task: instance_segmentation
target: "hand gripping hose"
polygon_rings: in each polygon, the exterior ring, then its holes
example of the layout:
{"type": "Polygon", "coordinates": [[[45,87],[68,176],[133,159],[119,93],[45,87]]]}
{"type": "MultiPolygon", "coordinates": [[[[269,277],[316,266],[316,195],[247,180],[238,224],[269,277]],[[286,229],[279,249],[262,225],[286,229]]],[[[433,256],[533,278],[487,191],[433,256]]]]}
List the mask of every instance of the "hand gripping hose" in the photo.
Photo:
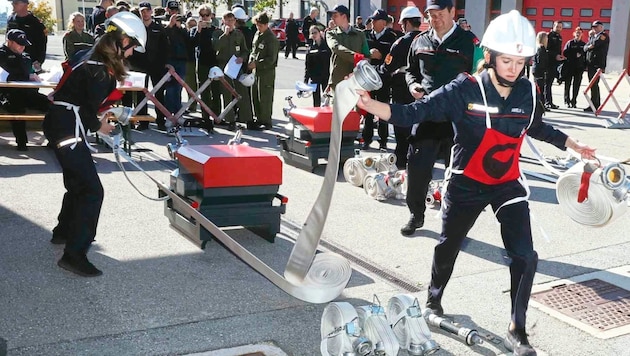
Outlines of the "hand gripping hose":
{"type": "MultiPolygon", "coordinates": [[[[618,187],[611,187],[610,184],[606,185],[605,181],[610,181],[611,172],[619,172],[610,168],[622,167],[615,163],[603,167],[599,167],[591,172],[585,172],[585,163],[581,162],[576,164],[560,177],[556,183],[556,195],[561,208],[565,214],[578,223],[586,226],[599,227],[605,226],[626,212],[628,208],[627,195],[627,189],[622,182],[618,187]],[[583,178],[589,180],[584,183],[583,178]],[[583,192],[586,186],[587,192],[583,192]]],[[[617,173],[617,181],[627,181],[622,168],[621,174],[617,173]]]]}
{"type": "Polygon", "coordinates": [[[356,307],[359,321],[359,325],[362,331],[362,335],[372,342],[374,346],[374,354],[381,356],[397,356],[400,348],[398,340],[387,319],[384,308],[380,304],[375,296],[375,301],[372,305],[356,307]]]}
{"type": "Polygon", "coordinates": [[[432,354],[440,349],[439,345],[435,341],[431,339],[431,333],[421,313],[421,309],[419,305],[418,299],[408,294],[397,294],[390,299],[388,305],[387,314],[388,320],[401,348],[407,350],[409,354],[415,356],[432,354]]]}
{"type": "Polygon", "coordinates": [[[351,270],[347,261],[330,253],[316,253],[328,212],[339,168],[342,125],[345,118],[355,106],[359,97],[356,90],[361,89],[369,91],[375,90],[383,86],[377,71],[366,61],[362,61],[355,67],[354,75],[338,84],[335,89],[335,100],[333,106],[333,115],[331,127],[330,149],[323,184],[316,200],[297,239],[284,272],[286,282],[297,286],[310,285],[315,293],[328,295],[330,299],[323,300],[316,298],[321,302],[331,301],[342,292],[350,278],[351,270]],[[337,280],[331,280],[328,276],[339,276],[337,280]]]}
{"type": "Polygon", "coordinates": [[[344,356],[348,354],[355,354],[361,356],[369,355],[373,348],[371,342],[365,338],[360,336],[360,330],[356,311],[352,305],[346,302],[332,302],[326,306],[323,312],[321,322],[321,341],[320,348],[322,356],[344,356]]]}

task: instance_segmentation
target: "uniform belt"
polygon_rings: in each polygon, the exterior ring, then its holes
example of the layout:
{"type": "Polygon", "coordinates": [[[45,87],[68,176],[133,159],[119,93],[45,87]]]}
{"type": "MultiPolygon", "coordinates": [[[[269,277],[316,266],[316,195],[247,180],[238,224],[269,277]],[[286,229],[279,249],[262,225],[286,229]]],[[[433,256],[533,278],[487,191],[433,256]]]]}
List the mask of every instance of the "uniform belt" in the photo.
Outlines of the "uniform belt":
{"type": "MultiPolygon", "coordinates": [[[[97,152],[97,150],[88,144],[84,126],[83,126],[79,112],[80,106],[69,103],[62,101],[53,101],[51,104],[64,107],[68,110],[72,110],[75,115],[75,131],[73,140],[72,144],[70,148],[74,150],[74,149],[79,142],[83,141],[83,138],[85,138],[85,143],[88,149],[93,152],[97,152]]],[[[64,140],[63,143],[69,140],[64,140]]]]}

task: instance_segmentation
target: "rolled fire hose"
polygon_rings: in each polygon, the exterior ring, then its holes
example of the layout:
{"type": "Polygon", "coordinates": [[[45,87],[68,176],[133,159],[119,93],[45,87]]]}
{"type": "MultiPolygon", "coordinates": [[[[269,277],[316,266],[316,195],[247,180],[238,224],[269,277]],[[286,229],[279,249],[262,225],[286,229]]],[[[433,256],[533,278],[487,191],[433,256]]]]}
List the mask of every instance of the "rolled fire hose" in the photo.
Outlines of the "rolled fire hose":
{"type": "MultiPolygon", "coordinates": [[[[602,168],[598,168],[590,175],[588,190],[588,198],[582,202],[578,202],[578,194],[580,190],[581,181],[585,163],[581,162],[576,164],[560,177],[556,183],[556,193],[560,206],[564,213],[576,222],[586,226],[599,227],[605,226],[626,212],[628,208],[628,204],[624,196],[616,196],[615,191],[608,188],[602,183],[602,168]]],[[[622,177],[625,179],[625,172],[622,177]]]]}
{"type": "Polygon", "coordinates": [[[355,106],[359,98],[356,89],[362,89],[368,91],[379,89],[382,85],[381,79],[375,69],[366,61],[360,61],[354,69],[354,75],[338,84],[335,89],[329,153],[323,184],[316,200],[296,241],[286,266],[284,273],[287,282],[299,286],[306,284],[313,286],[313,293],[330,295],[331,299],[316,298],[324,302],[332,300],[341,293],[350,279],[351,269],[347,260],[330,253],[316,253],[327,216],[335,184],[338,174],[343,120],[355,106]],[[337,276],[337,279],[329,279],[328,276],[337,276]]]}
{"type": "Polygon", "coordinates": [[[358,316],[359,324],[363,335],[374,344],[374,354],[381,356],[397,356],[400,348],[398,340],[387,319],[384,309],[379,305],[374,304],[367,306],[361,306],[356,308],[358,316]]]}
{"type": "Polygon", "coordinates": [[[371,342],[367,339],[360,336],[360,328],[358,322],[358,316],[356,311],[352,305],[346,302],[332,302],[326,306],[323,312],[321,322],[321,341],[320,348],[322,356],[343,356],[354,353],[359,356],[369,355],[373,347],[371,342]]]}
{"type": "Polygon", "coordinates": [[[418,299],[408,294],[397,294],[390,299],[388,305],[387,314],[388,320],[401,348],[407,350],[409,354],[415,356],[432,354],[440,349],[439,345],[431,338],[431,333],[427,324],[422,315],[421,309],[419,306],[418,299]]]}
{"type": "Polygon", "coordinates": [[[382,154],[376,162],[375,168],[377,172],[392,172],[397,170],[396,162],[397,160],[395,154],[391,153],[387,153],[389,154],[382,154]]]}
{"type": "Polygon", "coordinates": [[[376,172],[374,168],[376,163],[374,157],[362,157],[358,155],[354,157],[346,160],[344,164],[343,171],[344,177],[346,181],[355,186],[360,187],[362,186],[366,175],[370,173],[376,172]]]}

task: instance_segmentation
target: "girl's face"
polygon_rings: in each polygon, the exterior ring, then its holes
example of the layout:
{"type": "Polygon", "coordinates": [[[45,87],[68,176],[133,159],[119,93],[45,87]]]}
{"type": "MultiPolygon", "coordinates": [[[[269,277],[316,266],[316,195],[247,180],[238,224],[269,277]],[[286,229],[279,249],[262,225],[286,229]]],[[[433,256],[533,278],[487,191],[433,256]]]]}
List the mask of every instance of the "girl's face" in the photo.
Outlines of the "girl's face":
{"type": "Polygon", "coordinates": [[[507,80],[512,82],[516,81],[519,77],[524,67],[526,62],[526,58],[524,57],[502,54],[501,54],[496,57],[496,68],[497,74],[507,80]]]}
{"type": "Polygon", "coordinates": [[[81,16],[77,16],[73,18],[73,23],[75,30],[79,31],[83,31],[85,27],[85,19],[81,16]]]}
{"type": "MultiPolygon", "coordinates": [[[[124,57],[126,58],[132,55],[136,45],[133,45],[125,50],[123,54],[124,57]]],[[[122,41],[123,48],[127,47],[132,41],[127,37],[124,37],[122,41]]]]}

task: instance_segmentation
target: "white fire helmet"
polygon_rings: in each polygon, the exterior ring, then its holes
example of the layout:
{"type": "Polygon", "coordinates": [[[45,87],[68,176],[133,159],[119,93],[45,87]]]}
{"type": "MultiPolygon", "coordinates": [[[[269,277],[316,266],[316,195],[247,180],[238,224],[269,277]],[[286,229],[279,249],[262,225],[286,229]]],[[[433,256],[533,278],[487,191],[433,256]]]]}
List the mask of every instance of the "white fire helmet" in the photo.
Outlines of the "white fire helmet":
{"type": "Polygon", "coordinates": [[[417,18],[422,18],[423,16],[418,8],[414,6],[406,6],[401,12],[400,18],[398,23],[401,25],[404,19],[417,18]]]}
{"type": "Polygon", "coordinates": [[[248,16],[242,8],[238,7],[237,7],[233,9],[232,12],[237,20],[241,20],[246,21],[250,18],[248,16]]]}
{"type": "Polygon", "coordinates": [[[130,12],[120,12],[108,18],[105,23],[106,32],[111,32],[118,31],[130,38],[136,41],[138,45],[134,48],[137,52],[144,53],[146,44],[147,36],[146,29],[141,19],[137,16],[130,12]]]}
{"type": "Polygon", "coordinates": [[[222,70],[218,67],[216,66],[212,66],[209,71],[208,78],[212,80],[217,79],[224,76],[224,74],[222,70]]]}
{"type": "Polygon", "coordinates": [[[251,87],[254,83],[255,79],[255,75],[252,73],[246,74],[244,73],[239,76],[238,80],[243,86],[247,87],[251,87]]]}
{"type": "Polygon", "coordinates": [[[513,10],[508,13],[501,15],[491,21],[483,36],[481,45],[493,51],[503,54],[525,57],[530,57],[535,55],[536,51],[536,33],[529,20],[524,17],[516,10],[513,10]]]}

